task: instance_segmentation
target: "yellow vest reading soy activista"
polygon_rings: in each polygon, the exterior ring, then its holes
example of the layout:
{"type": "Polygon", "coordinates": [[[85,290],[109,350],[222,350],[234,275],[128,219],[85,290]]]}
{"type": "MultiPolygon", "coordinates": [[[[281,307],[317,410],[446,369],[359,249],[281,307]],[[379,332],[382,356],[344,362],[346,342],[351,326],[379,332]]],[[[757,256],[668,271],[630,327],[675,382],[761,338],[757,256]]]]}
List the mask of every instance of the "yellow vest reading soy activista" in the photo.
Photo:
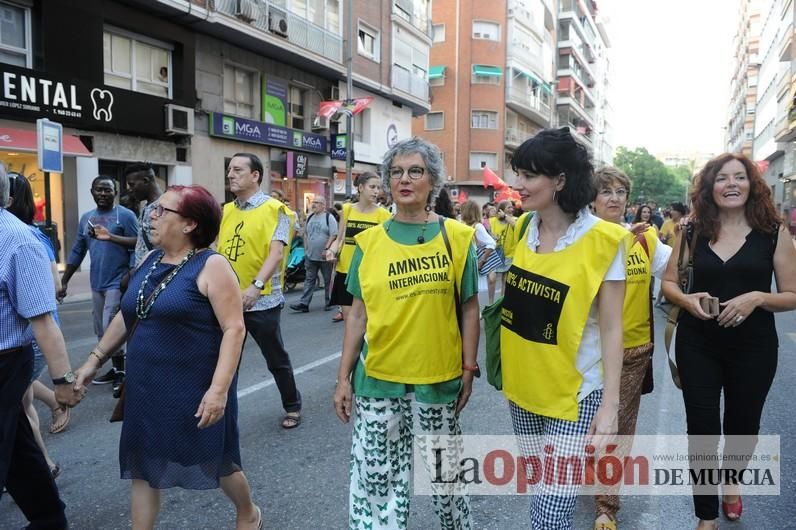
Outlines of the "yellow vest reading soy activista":
{"type": "MultiPolygon", "coordinates": [[[[228,259],[239,279],[241,291],[249,287],[265,261],[269,254],[272,240],[277,228],[280,212],[287,214],[284,204],[270,197],[265,203],[254,209],[245,211],[238,209],[232,201],[224,206],[223,215],[218,238],[218,251],[228,259]]],[[[260,294],[270,294],[272,290],[272,282],[267,280],[260,294]]],[[[281,265],[284,267],[285,259],[281,265]]]]}
{"type": "Polygon", "coordinates": [[[571,245],[559,251],[543,254],[534,253],[523,240],[514,249],[513,264],[507,274],[501,317],[501,358],[503,370],[503,391],[506,397],[524,409],[540,415],[574,421],[578,418],[577,395],[583,379],[576,367],[577,354],[590,309],[608,269],[616,256],[620,243],[629,233],[622,226],[599,220],[589,231],[571,245]]]}
{"type": "Polygon", "coordinates": [[[389,219],[391,215],[389,211],[381,207],[377,207],[372,211],[368,213],[359,212],[350,202],[343,204],[343,217],[345,225],[344,243],[341,249],[337,264],[336,271],[340,273],[348,273],[355,247],[356,247],[355,236],[367,229],[383,223],[389,219]]]}
{"type": "Polygon", "coordinates": [[[409,384],[431,384],[450,380],[462,375],[462,344],[456,314],[454,282],[459,286],[475,230],[456,221],[446,219],[445,227],[450,243],[453,260],[449,256],[441,233],[425,243],[414,245],[402,245],[391,240],[383,225],[362,232],[354,237],[363,254],[359,270],[362,296],[368,317],[366,331],[368,350],[365,366],[368,376],[381,380],[409,384]]]}
{"type": "Polygon", "coordinates": [[[624,338],[624,348],[634,348],[652,342],[650,322],[650,289],[652,274],[652,258],[655,252],[658,239],[655,229],[651,227],[635,238],[633,245],[627,254],[626,267],[626,286],[623,310],[624,338]],[[637,237],[643,237],[647,245],[646,250],[637,237]]]}

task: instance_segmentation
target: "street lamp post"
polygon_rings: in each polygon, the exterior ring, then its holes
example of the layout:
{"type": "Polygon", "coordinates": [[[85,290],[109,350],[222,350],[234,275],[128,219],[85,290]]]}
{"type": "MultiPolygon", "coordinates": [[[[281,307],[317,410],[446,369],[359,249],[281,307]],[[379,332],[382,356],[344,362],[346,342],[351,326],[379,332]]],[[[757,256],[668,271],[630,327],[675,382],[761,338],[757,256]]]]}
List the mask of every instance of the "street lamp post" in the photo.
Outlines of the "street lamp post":
{"type": "MultiPolygon", "coordinates": [[[[353,25],[352,0],[346,0],[347,26],[347,31],[348,35],[346,64],[347,68],[346,77],[346,94],[347,102],[350,103],[353,99],[352,67],[353,59],[353,42],[354,44],[353,25]]],[[[354,136],[353,132],[354,122],[352,112],[346,113],[346,169],[345,192],[346,197],[352,197],[352,184],[353,148],[354,136]]]]}

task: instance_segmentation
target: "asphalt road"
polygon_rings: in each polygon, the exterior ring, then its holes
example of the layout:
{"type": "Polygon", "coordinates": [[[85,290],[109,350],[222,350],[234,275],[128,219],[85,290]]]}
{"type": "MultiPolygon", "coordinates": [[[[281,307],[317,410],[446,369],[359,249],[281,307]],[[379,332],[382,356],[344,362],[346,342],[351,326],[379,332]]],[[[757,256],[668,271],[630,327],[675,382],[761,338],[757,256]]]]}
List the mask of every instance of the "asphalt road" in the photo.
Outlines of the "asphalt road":
{"type": "MultiPolygon", "coordinates": [[[[279,426],[282,413],[278,393],[253,340],[247,341],[239,377],[240,408],[239,421],[243,464],[257,503],[262,506],[267,529],[335,529],[347,527],[348,462],[351,439],[350,425],[340,424],[333,412],[331,402],[344,327],[331,322],[332,313],[322,311],[322,294],[317,291],[310,314],[283,313],[283,334],[292,358],[304,404],[304,421],[298,429],[286,431],[279,426]]],[[[51,454],[64,470],[57,482],[73,529],[129,529],[129,483],[119,479],[117,455],[120,424],[107,423],[114,403],[109,385],[92,387],[86,399],[74,410],[71,423],[65,433],[44,436],[51,454]]],[[[796,374],[796,315],[792,313],[777,316],[780,339],[780,365],[763,417],[761,433],[781,435],[781,495],[777,497],[746,496],[742,521],[738,523],[722,522],[722,529],[796,529],[796,423],[793,417],[793,379],[796,374]]],[[[234,528],[233,506],[220,491],[186,491],[174,489],[162,493],[162,507],[157,527],[161,529],[209,529],[234,528]]],[[[687,529],[695,526],[690,496],[624,497],[619,520],[622,529],[687,529]]],[[[656,391],[642,400],[638,433],[684,434],[685,430],[684,409],[679,391],[671,384],[660,339],[655,357],[656,391]]],[[[462,417],[464,433],[511,434],[511,425],[505,399],[482,379],[476,381],[473,396],[462,417]]],[[[527,528],[528,498],[517,496],[478,496],[471,499],[476,528],[505,530],[527,528]]],[[[63,328],[73,366],[80,366],[94,343],[89,302],[61,305],[63,328]]],[[[429,497],[413,496],[410,528],[438,528],[429,497]]],[[[20,528],[26,523],[8,495],[0,499],[0,529],[20,528]]],[[[593,511],[591,497],[578,498],[575,529],[592,529],[593,511]]],[[[49,423],[49,411],[38,404],[44,426],[49,423]]],[[[663,313],[657,310],[658,334],[663,332],[663,313]]],[[[294,302],[299,293],[289,293],[287,303],[294,302]]]]}

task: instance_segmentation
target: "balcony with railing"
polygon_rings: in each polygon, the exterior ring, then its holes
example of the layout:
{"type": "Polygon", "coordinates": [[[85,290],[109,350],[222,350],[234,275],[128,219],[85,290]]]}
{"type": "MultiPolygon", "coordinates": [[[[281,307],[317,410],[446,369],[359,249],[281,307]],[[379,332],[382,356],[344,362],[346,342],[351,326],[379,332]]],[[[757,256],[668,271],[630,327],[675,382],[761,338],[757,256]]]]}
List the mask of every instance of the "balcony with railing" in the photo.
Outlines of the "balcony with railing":
{"type": "Polygon", "coordinates": [[[532,90],[528,87],[524,87],[511,85],[507,85],[506,92],[506,102],[508,107],[543,127],[549,127],[551,124],[551,107],[538,93],[541,89],[532,90]]]}
{"type": "Polygon", "coordinates": [[[405,93],[423,100],[427,100],[429,96],[429,86],[426,78],[414,74],[405,68],[398,65],[394,64],[392,68],[392,87],[405,93]]]}
{"type": "Polygon", "coordinates": [[[392,9],[393,19],[398,19],[403,21],[415,29],[426,35],[430,40],[431,34],[431,22],[426,2],[407,0],[394,0],[392,9]]]}
{"type": "Polygon", "coordinates": [[[307,19],[287,10],[284,1],[252,0],[214,0],[211,4],[217,12],[226,15],[247,23],[266,34],[284,38],[290,43],[310,51],[322,57],[338,63],[342,63],[343,45],[341,36],[318,25],[307,19]]]}
{"type": "Polygon", "coordinates": [[[505,146],[513,149],[518,147],[521,144],[527,139],[531,137],[534,133],[527,132],[520,129],[514,128],[507,128],[505,131],[505,146]]]}

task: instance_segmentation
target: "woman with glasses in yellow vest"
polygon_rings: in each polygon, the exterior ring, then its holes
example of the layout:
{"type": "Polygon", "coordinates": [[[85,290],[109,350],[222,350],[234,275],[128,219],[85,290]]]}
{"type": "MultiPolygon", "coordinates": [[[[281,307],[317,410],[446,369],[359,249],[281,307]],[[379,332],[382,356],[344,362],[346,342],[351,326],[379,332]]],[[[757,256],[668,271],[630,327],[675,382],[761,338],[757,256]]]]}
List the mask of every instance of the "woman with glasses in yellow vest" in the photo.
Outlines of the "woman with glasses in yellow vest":
{"type": "Polygon", "coordinates": [[[354,253],[355,245],[354,237],[368,228],[381,224],[390,218],[390,212],[378,205],[378,198],[382,191],[382,185],[380,177],[374,172],[364,172],[357,176],[355,182],[359,199],[356,203],[346,203],[342,205],[343,213],[339,228],[338,236],[330,246],[329,252],[338,256],[337,263],[330,301],[330,305],[340,305],[340,312],[332,319],[335,323],[344,320],[353,302],[353,296],[347,291],[346,279],[350,264],[354,253]]]}
{"type": "MultiPolygon", "coordinates": [[[[350,469],[349,528],[406,528],[408,523],[413,434],[460,435],[459,415],[469,399],[474,375],[478,370],[476,359],[480,329],[476,254],[472,243],[474,230],[458,221],[437,216],[432,209],[436,195],[444,184],[444,168],[439,148],[417,137],[398,142],[385,156],[382,166],[382,180],[396,207],[396,214],[385,223],[356,235],[356,246],[346,281],[354,301],[345,322],[346,327],[334,401],[337,416],[346,424],[356,407],[350,469]]],[[[468,497],[439,491],[431,498],[443,529],[468,529],[472,527],[468,497]]]]}
{"type": "MultiPolygon", "coordinates": [[[[513,188],[519,192],[524,210],[535,212],[523,237],[514,247],[513,264],[506,276],[500,335],[503,391],[509,402],[514,432],[526,458],[585,459],[586,436],[596,448],[604,446],[616,434],[623,344],[621,315],[625,288],[625,261],[622,242],[629,232],[621,226],[598,219],[588,209],[597,192],[588,150],[573,138],[568,128],[544,130],[526,141],[516,150],[511,163],[517,177],[513,188]]],[[[529,506],[532,529],[571,529],[577,491],[582,477],[569,475],[564,468],[562,476],[555,472],[556,481],[541,480],[529,506]]]]}
{"type": "MultiPolygon", "coordinates": [[[[651,392],[652,374],[651,360],[654,347],[654,338],[652,304],[652,276],[661,278],[673,249],[659,241],[654,225],[647,223],[639,223],[631,226],[624,224],[624,215],[631,186],[630,178],[618,168],[608,166],[600,169],[595,173],[598,189],[593,205],[595,215],[601,219],[629,228],[634,238],[626,259],[626,286],[623,311],[624,339],[624,354],[621,375],[618,420],[619,449],[611,453],[621,459],[629,450],[635,430],[642,393],[651,392]]],[[[596,516],[594,530],[617,530],[616,515],[620,506],[617,486],[603,489],[595,497],[596,516]]]]}

